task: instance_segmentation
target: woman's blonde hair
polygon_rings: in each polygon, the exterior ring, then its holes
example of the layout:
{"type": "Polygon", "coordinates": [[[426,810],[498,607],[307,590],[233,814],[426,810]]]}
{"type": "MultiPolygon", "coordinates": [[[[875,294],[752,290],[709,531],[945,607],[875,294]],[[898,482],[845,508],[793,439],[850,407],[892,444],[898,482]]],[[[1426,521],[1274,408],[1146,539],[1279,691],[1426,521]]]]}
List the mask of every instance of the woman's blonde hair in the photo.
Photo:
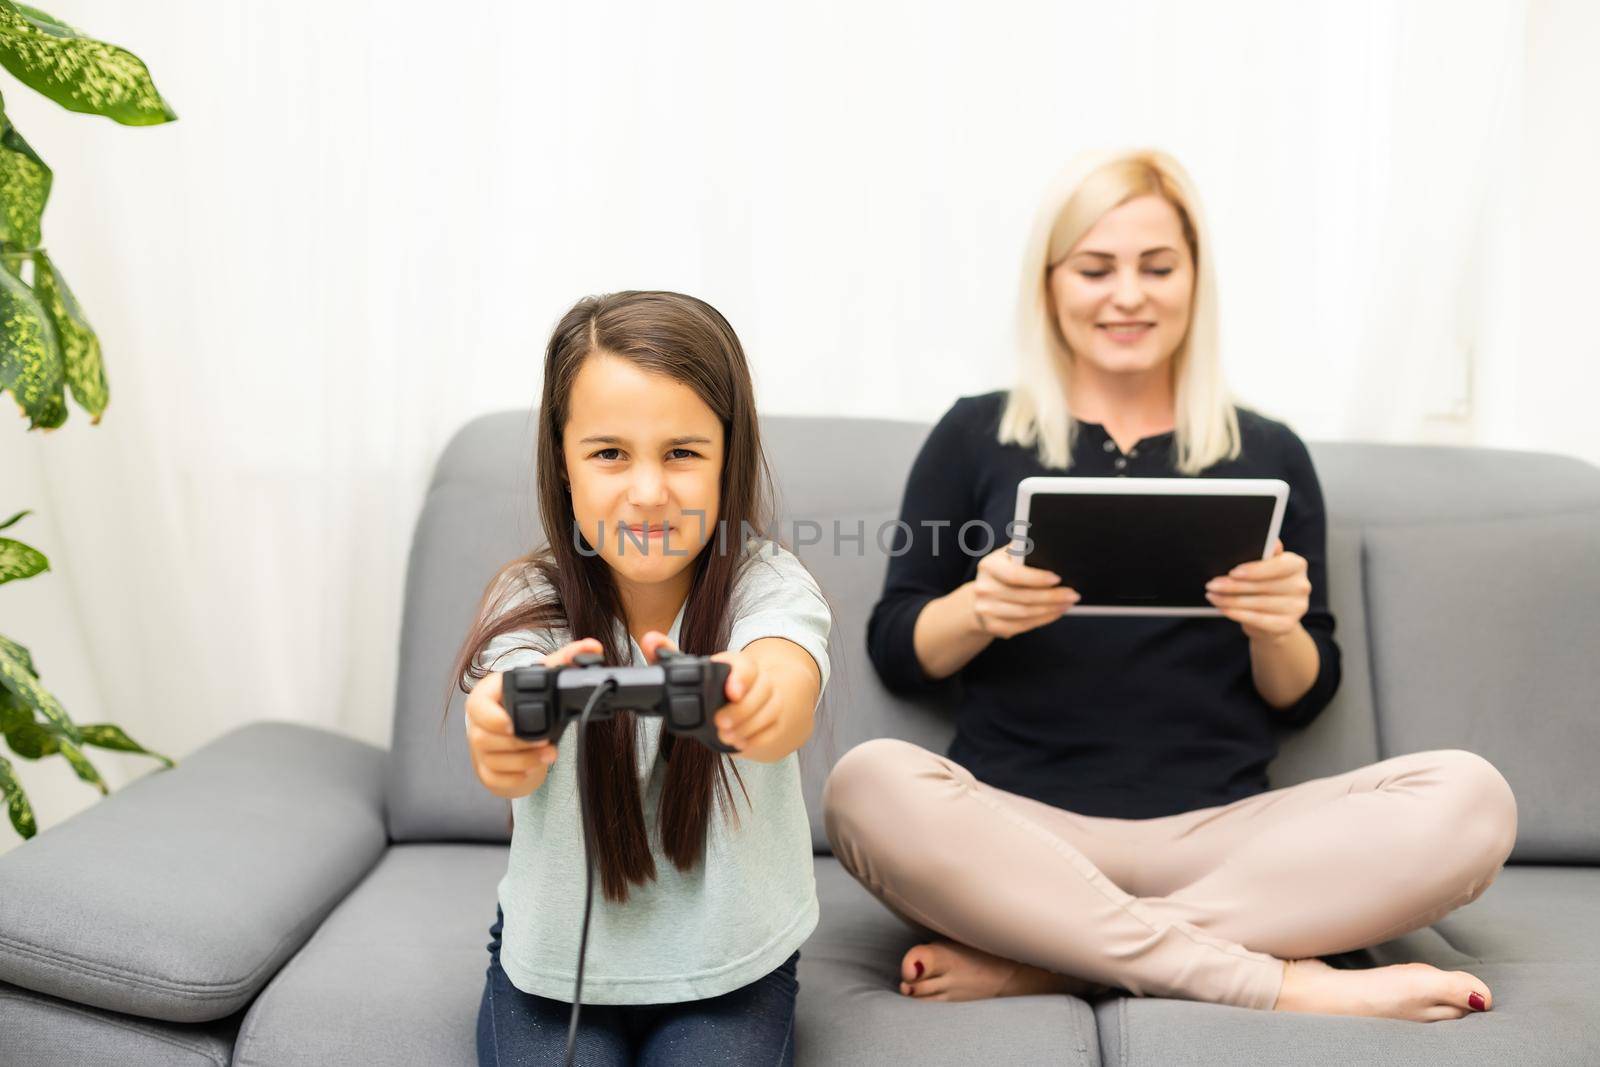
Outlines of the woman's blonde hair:
{"type": "Polygon", "coordinates": [[[1038,213],[1024,255],[1017,323],[1020,360],[1018,381],[1011,390],[999,425],[999,442],[1035,448],[1044,467],[1068,469],[1075,427],[1070,415],[1068,366],[1072,357],[1060,333],[1048,282],[1049,273],[1105,213],[1133,198],[1151,194],[1161,196],[1176,208],[1194,262],[1195,278],[1188,330],[1172,357],[1175,407],[1175,466],[1180,473],[1195,474],[1218,461],[1239,455],[1238,419],[1220,368],[1214,260],[1196,189],[1186,172],[1167,154],[1153,150],[1086,153],[1072,162],[1051,184],[1038,213]]]}

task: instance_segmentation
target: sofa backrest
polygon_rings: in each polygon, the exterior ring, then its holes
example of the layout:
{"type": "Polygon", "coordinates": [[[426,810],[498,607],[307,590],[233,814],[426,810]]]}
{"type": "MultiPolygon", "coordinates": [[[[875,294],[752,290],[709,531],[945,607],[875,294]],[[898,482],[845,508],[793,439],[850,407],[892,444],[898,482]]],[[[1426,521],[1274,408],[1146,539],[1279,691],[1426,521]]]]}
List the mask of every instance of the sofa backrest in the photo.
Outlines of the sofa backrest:
{"type": "MultiPolygon", "coordinates": [[[[1591,767],[1600,748],[1600,469],[1573,458],[1539,453],[1446,447],[1321,444],[1312,447],[1333,528],[1354,532],[1360,542],[1359,594],[1365,610],[1370,702],[1380,758],[1435,748],[1464,748],[1486,757],[1506,776],[1518,801],[1519,828],[1513,859],[1522,862],[1600,862],[1600,784],[1591,767]]],[[[1309,730],[1279,761],[1298,760],[1303,745],[1316,739],[1309,730]]],[[[1342,697],[1353,681],[1347,668],[1342,697]]]]}
{"type": "Polygon", "coordinates": [[[533,474],[534,415],[526,410],[479,416],[455,434],[438,460],[415,527],[408,562],[398,662],[395,716],[385,784],[388,830],[392,841],[508,840],[508,806],[484,790],[471,771],[464,735],[464,698],[449,670],[473,620],[482,592],[501,566],[544,540],[535,505],[533,474]]]}
{"type": "MultiPolygon", "coordinates": [[[[1502,768],[1519,798],[1519,860],[1600,860],[1600,827],[1580,814],[1600,807],[1600,792],[1585,763],[1600,747],[1600,499],[1600,471],[1575,459],[1538,454],[1412,446],[1312,444],[1328,507],[1330,596],[1343,657],[1343,682],[1334,703],[1308,729],[1286,733],[1272,784],[1285,785],[1407,752],[1448,746],[1475,750],[1502,768]]],[[[500,565],[542,540],[532,493],[533,418],[526,411],[482,416],[458,432],[440,460],[416,527],[407,578],[393,745],[387,785],[390,833],[397,840],[501,840],[507,833],[506,807],[478,787],[468,765],[460,720],[463,696],[454,693],[447,726],[442,720],[448,668],[484,586],[500,565]]],[[[949,708],[890,695],[879,683],[865,653],[865,623],[881,587],[888,556],[876,532],[896,518],[907,473],[928,426],[886,419],[771,417],[761,426],[777,485],[780,531],[818,580],[834,611],[833,674],[815,734],[800,757],[815,846],[826,851],[818,801],[826,774],[844,751],[871,737],[897,736],[942,752],[951,735],[949,708]]]]}

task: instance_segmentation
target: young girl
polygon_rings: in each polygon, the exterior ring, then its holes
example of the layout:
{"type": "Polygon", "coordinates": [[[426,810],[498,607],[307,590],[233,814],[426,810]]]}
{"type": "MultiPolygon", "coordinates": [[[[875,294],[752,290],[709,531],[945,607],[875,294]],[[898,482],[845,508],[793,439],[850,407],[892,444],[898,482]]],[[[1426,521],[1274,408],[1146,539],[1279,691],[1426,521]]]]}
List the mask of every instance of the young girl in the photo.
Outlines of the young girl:
{"type": "Polygon", "coordinates": [[[792,1064],[797,952],[818,921],[811,844],[797,761],[827,677],[830,615],[816,584],[791,553],[743,534],[767,528],[769,491],[749,373],[740,343],[724,317],[699,299],[667,292],[625,292],[582,300],[561,319],[547,348],[537,447],[539,505],[550,547],[508,564],[491,584],[455,667],[468,694],[466,726],[473,768],[487,790],[512,801],[514,827],[478,1022],[481,1063],[559,1063],[566,1045],[585,901],[584,810],[590,822],[601,891],[593,903],[575,1058],[583,1064],[792,1064]],[[732,758],[664,730],[660,717],[626,714],[566,730],[558,746],[517,739],[501,700],[501,671],[533,664],[568,665],[576,654],[593,651],[615,666],[652,664],[665,646],[730,663],[724,705],[714,717],[720,739],[738,750],[732,758]],[[580,810],[578,761],[588,781],[580,810]]]}

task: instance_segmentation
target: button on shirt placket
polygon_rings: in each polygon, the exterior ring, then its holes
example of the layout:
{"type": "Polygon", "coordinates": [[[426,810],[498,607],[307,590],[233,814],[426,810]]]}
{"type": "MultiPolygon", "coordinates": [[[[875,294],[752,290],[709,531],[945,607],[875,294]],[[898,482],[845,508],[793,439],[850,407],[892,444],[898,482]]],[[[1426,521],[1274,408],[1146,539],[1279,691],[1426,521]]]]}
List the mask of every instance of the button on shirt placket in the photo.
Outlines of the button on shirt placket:
{"type": "MultiPolygon", "coordinates": [[[[1126,459],[1119,454],[1112,461],[1112,465],[1118,476],[1125,476],[1126,459]]],[[[1120,453],[1118,447],[1113,439],[1108,435],[1102,445],[1104,451],[1108,454],[1120,453]]]]}
{"type": "Polygon", "coordinates": [[[1107,453],[1118,453],[1111,464],[1119,477],[1126,477],[1129,460],[1136,459],[1140,453],[1137,446],[1130,448],[1126,454],[1121,454],[1119,449],[1113,438],[1107,436],[1102,445],[1103,451],[1107,453]]]}

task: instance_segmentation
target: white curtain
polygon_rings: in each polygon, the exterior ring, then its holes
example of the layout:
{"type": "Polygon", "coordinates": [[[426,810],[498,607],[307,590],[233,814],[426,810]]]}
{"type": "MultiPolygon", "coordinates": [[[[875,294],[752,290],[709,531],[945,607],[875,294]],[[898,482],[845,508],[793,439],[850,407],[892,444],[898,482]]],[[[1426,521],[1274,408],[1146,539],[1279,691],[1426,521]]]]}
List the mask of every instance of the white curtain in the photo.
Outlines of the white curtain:
{"type": "MultiPolygon", "coordinates": [[[[958,395],[1002,386],[1010,378],[1009,319],[1023,234],[1045,180],[1078,149],[1111,144],[1161,145],[1187,163],[1203,192],[1217,246],[1227,367],[1240,396],[1315,438],[1521,440],[1527,425],[1502,405],[1487,422],[1472,405],[1471,375],[1507,378],[1516,306],[1473,257],[1519,244],[1523,216],[1503,157],[1522,147],[1522,95],[1530,0],[1472,4],[1089,3],[700,5],[459,3],[455,5],[57,1],[53,14],[143,56],[181,121],[135,130],[64,112],[7,80],[6,109],[58,175],[44,233],[104,342],[113,402],[98,428],[76,411],[64,430],[41,436],[0,418],[0,507],[40,513],[12,531],[52,555],[53,574],[0,589],[0,630],[32,647],[45,680],[82,722],[109,719],[176,757],[251,719],[295,718],[382,744],[388,738],[406,546],[431,465],[452,431],[480,412],[532,404],[547,329],[578,295],[627,287],[678,288],[710,299],[746,340],[767,411],[934,418],[958,395]]],[[[92,799],[59,766],[22,767],[46,825],[92,799]]],[[[114,784],[145,771],[144,760],[103,756],[114,784]]],[[[1561,17],[1594,28],[1585,12],[1562,7],[1561,17]]],[[[1569,123],[1592,119],[1571,99],[1569,123]]]]}

